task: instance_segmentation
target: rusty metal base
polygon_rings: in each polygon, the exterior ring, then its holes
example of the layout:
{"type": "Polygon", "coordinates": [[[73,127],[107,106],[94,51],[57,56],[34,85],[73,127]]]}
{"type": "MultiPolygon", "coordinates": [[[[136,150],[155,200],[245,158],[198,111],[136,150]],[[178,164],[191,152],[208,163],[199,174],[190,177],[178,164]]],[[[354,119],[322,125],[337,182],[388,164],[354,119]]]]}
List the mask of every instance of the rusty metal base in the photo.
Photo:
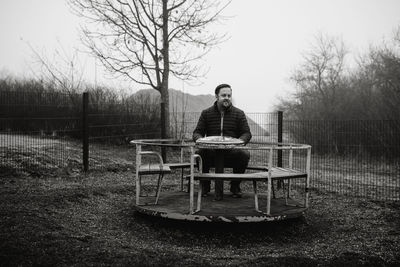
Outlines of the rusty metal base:
{"type": "MultiPolygon", "coordinates": [[[[219,222],[259,222],[276,221],[300,217],[303,216],[306,209],[298,202],[290,198],[286,206],[284,198],[271,199],[271,214],[269,215],[255,211],[254,206],[254,198],[253,194],[246,193],[242,195],[242,198],[232,198],[229,194],[225,194],[223,201],[214,201],[214,195],[210,194],[206,197],[202,197],[202,210],[194,214],[189,214],[189,193],[179,191],[177,192],[162,192],[158,204],[154,206],[154,197],[141,197],[140,202],[141,205],[135,205],[136,212],[152,216],[170,219],[188,221],[219,222]]],[[[259,207],[263,212],[266,208],[266,195],[262,194],[259,197],[259,207]]]]}

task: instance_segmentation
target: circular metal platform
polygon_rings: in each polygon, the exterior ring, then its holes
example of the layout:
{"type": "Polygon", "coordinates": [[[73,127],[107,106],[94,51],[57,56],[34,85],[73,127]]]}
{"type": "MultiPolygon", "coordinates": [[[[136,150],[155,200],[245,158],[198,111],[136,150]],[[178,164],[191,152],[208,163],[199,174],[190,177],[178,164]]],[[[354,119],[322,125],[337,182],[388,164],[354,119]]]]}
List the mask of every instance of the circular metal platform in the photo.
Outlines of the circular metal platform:
{"type": "MultiPolygon", "coordinates": [[[[254,206],[254,194],[244,193],[241,198],[233,198],[228,194],[224,195],[224,199],[220,201],[214,201],[214,195],[212,194],[202,198],[202,210],[194,214],[189,214],[189,193],[178,191],[173,192],[169,191],[161,194],[159,201],[157,205],[153,204],[155,200],[155,196],[140,197],[140,205],[135,205],[135,210],[140,213],[152,216],[176,220],[207,222],[226,222],[233,223],[256,222],[279,221],[303,216],[306,210],[301,203],[288,199],[287,205],[284,198],[271,199],[271,216],[255,211],[254,206]]],[[[266,195],[261,194],[259,197],[259,206],[262,211],[266,206],[266,195]]]]}

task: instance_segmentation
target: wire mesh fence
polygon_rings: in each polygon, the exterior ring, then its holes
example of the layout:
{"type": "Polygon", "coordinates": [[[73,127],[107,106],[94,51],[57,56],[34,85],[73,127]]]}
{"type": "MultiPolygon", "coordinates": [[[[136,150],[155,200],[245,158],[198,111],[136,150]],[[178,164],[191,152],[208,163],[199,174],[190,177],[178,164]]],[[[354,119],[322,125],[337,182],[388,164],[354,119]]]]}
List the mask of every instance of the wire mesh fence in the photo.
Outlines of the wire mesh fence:
{"type": "Polygon", "coordinates": [[[81,132],[80,107],[80,95],[76,94],[65,94],[57,92],[42,92],[0,91],[0,176],[13,175],[20,173],[24,173],[34,176],[40,176],[44,174],[58,173],[62,169],[67,169],[70,162],[74,162],[74,158],[76,153],[69,148],[67,140],[73,140],[79,137],[81,132]]]}
{"type": "Polygon", "coordinates": [[[347,195],[367,197],[375,199],[388,200],[400,200],[400,138],[400,121],[293,121],[285,120],[283,124],[283,141],[311,144],[313,149],[311,183],[313,188],[347,195]]]}
{"type": "MultiPolygon", "coordinates": [[[[284,120],[281,126],[278,113],[247,113],[247,117],[253,137],[249,145],[256,147],[265,142],[278,142],[281,128],[283,142],[308,144],[312,145],[311,185],[315,190],[326,191],[381,200],[400,200],[400,132],[400,121],[296,121],[284,120]]],[[[25,172],[33,176],[45,173],[59,173],[62,169],[69,171],[82,168],[83,103],[81,94],[65,94],[57,92],[16,92],[0,91],[0,174],[4,176],[25,172]]],[[[87,112],[87,121],[89,148],[89,169],[116,169],[132,165],[134,158],[134,150],[128,144],[131,139],[160,138],[160,111],[158,106],[150,105],[140,105],[134,102],[118,101],[104,103],[93,97],[89,97],[87,112]]],[[[199,117],[200,112],[172,112],[170,116],[170,137],[190,139],[199,117]]],[[[249,164],[258,165],[264,163],[267,155],[254,150],[249,164]]],[[[294,153],[294,168],[304,169],[304,154],[294,153]]],[[[288,167],[288,152],[283,152],[281,166],[288,167]]],[[[278,163],[278,154],[274,154],[274,162],[278,163]]]]}

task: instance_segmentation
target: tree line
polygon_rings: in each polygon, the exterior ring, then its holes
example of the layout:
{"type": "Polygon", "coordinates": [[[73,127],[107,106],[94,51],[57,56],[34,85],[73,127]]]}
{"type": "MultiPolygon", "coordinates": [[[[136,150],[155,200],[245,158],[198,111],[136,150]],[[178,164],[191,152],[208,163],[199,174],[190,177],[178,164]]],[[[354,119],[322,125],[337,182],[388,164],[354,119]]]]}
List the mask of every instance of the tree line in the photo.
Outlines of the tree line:
{"type": "MultiPolygon", "coordinates": [[[[0,131],[24,134],[38,134],[46,136],[66,136],[74,138],[81,138],[82,128],[82,115],[83,109],[82,92],[77,89],[71,90],[66,90],[54,83],[31,79],[26,80],[7,77],[0,79],[0,131]]],[[[99,142],[111,141],[124,144],[129,138],[142,137],[160,137],[160,113],[159,106],[154,99],[147,95],[130,96],[118,93],[114,90],[105,86],[95,87],[88,85],[85,89],[89,94],[89,100],[88,111],[90,138],[99,142]]]]}
{"type": "Polygon", "coordinates": [[[388,151],[396,147],[397,155],[400,149],[398,139],[400,132],[400,26],[389,40],[378,46],[371,46],[365,54],[358,57],[352,65],[346,64],[349,52],[341,39],[320,34],[316,36],[314,43],[303,55],[302,62],[290,76],[290,80],[294,86],[295,92],[288,98],[280,100],[277,108],[284,111],[286,121],[296,121],[305,123],[288,123],[288,130],[295,140],[315,145],[317,151],[326,152],[336,151],[344,153],[350,148],[341,144],[350,143],[354,145],[354,149],[362,152],[366,150],[376,155],[378,150],[388,151]],[[320,144],[327,144],[327,140],[331,140],[330,146],[320,144]],[[380,124],[384,122],[384,127],[380,124]]]}

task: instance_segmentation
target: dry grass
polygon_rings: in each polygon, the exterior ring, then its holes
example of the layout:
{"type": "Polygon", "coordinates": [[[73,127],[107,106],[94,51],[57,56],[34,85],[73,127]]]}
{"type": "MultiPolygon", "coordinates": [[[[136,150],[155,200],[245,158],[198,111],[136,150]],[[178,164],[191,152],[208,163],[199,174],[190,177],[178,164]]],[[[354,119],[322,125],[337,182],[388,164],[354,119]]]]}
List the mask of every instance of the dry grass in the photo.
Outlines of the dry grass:
{"type": "MultiPolygon", "coordinates": [[[[132,165],[129,160],[133,156],[129,152],[104,148],[97,154],[92,154],[91,161],[99,167],[87,174],[81,173],[76,158],[71,157],[67,166],[51,167],[45,157],[35,159],[42,168],[36,178],[27,170],[3,176],[0,181],[0,262],[4,265],[82,265],[86,266],[111,265],[157,265],[178,266],[182,265],[205,266],[209,265],[272,266],[292,265],[315,266],[359,265],[370,266],[395,266],[400,264],[400,202],[380,202],[313,191],[311,195],[311,207],[302,219],[275,223],[251,224],[230,224],[186,223],[162,220],[141,216],[133,212],[134,189],[132,165]]],[[[79,144],[70,143],[71,151],[79,150],[79,144]]],[[[177,177],[170,182],[171,188],[180,183],[177,177]]]]}

